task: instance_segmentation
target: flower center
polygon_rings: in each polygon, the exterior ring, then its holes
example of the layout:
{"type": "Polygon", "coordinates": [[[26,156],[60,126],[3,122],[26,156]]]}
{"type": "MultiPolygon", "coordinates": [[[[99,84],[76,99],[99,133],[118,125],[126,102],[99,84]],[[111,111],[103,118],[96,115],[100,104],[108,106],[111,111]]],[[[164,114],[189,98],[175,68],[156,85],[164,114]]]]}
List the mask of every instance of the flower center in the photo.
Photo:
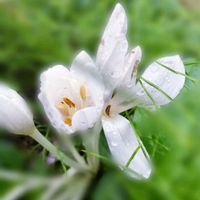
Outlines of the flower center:
{"type": "Polygon", "coordinates": [[[75,112],[76,112],[81,109],[83,109],[86,105],[87,97],[87,93],[85,85],[80,85],[79,94],[79,98],[75,100],[77,100],[78,101],[73,101],[73,100],[67,97],[66,96],[62,97],[61,101],[57,104],[56,105],[57,109],[59,110],[63,117],[64,123],[69,126],[73,125],[72,124],[72,118],[75,112]],[[81,103],[76,103],[79,102],[81,103]]]}
{"type": "Polygon", "coordinates": [[[108,105],[105,110],[105,114],[108,116],[110,116],[111,109],[111,105],[108,105]]]}

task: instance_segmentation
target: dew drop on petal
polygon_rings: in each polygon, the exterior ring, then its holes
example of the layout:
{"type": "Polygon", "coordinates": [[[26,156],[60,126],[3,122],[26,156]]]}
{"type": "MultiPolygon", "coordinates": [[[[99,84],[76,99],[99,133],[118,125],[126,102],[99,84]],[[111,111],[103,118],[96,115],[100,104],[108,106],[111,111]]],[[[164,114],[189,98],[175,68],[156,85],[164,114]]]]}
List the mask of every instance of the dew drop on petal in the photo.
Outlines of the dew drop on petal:
{"type": "Polygon", "coordinates": [[[112,126],[110,124],[106,123],[105,124],[104,126],[107,132],[111,132],[112,130],[112,126]]]}
{"type": "Polygon", "coordinates": [[[130,82],[128,82],[126,86],[128,87],[126,88],[131,88],[135,85],[134,84],[131,80],[130,82]]]}
{"type": "Polygon", "coordinates": [[[117,145],[117,143],[113,141],[112,140],[111,145],[114,147],[118,146],[117,145]]]}
{"type": "Polygon", "coordinates": [[[169,77],[167,75],[165,78],[165,82],[169,83],[170,81],[169,77]]]}
{"type": "Polygon", "coordinates": [[[138,91],[136,94],[139,96],[143,96],[145,92],[144,90],[140,90],[142,91],[138,91]]]}
{"type": "Polygon", "coordinates": [[[125,143],[128,148],[130,145],[130,144],[127,140],[126,143],[125,143]]]}

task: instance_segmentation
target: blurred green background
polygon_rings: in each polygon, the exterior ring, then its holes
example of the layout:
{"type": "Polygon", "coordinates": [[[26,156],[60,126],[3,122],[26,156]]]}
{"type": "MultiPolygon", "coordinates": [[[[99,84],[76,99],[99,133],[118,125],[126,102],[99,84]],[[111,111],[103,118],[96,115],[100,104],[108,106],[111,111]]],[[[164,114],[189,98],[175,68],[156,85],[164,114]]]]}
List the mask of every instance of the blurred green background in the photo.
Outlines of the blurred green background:
{"type": "MultiPolygon", "coordinates": [[[[111,0],[21,0],[0,0],[0,80],[8,83],[18,90],[30,103],[36,119],[45,130],[45,118],[37,98],[39,73],[47,67],[59,63],[69,66],[76,54],[83,49],[94,55],[107,19],[116,2],[111,0]]],[[[200,199],[200,90],[200,86],[187,80],[186,85],[181,94],[173,103],[164,107],[158,112],[151,113],[142,109],[137,109],[134,119],[135,126],[151,157],[154,168],[152,176],[148,181],[135,181],[123,175],[116,169],[112,169],[103,162],[101,172],[93,187],[85,199],[104,200],[144,200],[176,200],[185,199],[196,200],[200,199]]],[[[143,50],[143,60],[141,66],[141,70],[150,62],[163,55],[180,54],[186,63],[190,61],[200,62],[200,1],[196,0],[126,0],[121,2],[126,9],[129,23],[128,34],[129,41],[131,46],[140,45],[143,50]]],[[[35,144],[32,140],[22,137],[16,137],[1,131],[0,138],[0,167],[20,171],[27,170],[41,174],[54,174],[56,167],[46,166],[45,160],[40,154],[40,149],[34,150],[35,144]],[[27,164],[31,161],[31,167],[27,164]]],[[[200,65],[186,65],[187,72],[192,76],[200,79],[200,65]]],[[[108,150],[102,135],[101,142],[101,153],[107,156],[108,150]]],[[[2,181],[0,185],[0,194],[6,191],[9,186],[2,181]]],[[[36,198],[25,197],[27,200],[36,198]]]]}

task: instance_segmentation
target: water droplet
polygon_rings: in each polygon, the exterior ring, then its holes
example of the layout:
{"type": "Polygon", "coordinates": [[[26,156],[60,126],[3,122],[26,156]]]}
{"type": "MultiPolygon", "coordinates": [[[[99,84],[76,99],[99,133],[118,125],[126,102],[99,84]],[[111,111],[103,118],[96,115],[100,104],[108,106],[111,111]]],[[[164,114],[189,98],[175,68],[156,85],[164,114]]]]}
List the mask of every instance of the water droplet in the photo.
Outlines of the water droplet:
{"type": "Polygon", "coordinates": [[[112,131],[112,126],[111,125],[106,123],[104,126],[107,131],[108,132],[112,131]]]}
{"type": "Polygon", "coordinates": [[[88,126],[89,128],[93,128],[94,127],[94,123],[90,123],[88,126]]]}
{"type": "Polygon", "coordinates": [[[129,141],[125,141],[127,142],[125,143],[128,148],[130,145],[129,141]]]}
{"type": "Polygon", "coordinates": [[[112,140],[111,145],[114,147],[118,146],[117,145],[117,143],[113,141],[112,140]]]}
{"type": "Polygon", "coordinates": [[[116,78],[116,79],[120,77],[120,72],[118,71],[112,71],[110,74],[112,78],[116,78]]]}
{"type": "Polygon", "coordinates": [[[130,88],[134,86],[134,83],[131,81],[129,81],[126,86],[128,87],[126,88],[130,88]]]}
{"type": "Polygon", "coordinates": [[[138,96],[143,96],[145,92],[144,90],[141,90],[136,93],[138,96]]]}
{"type": "Polygon", "coordinates": [[[170,80],[168,76],[165,77],[165,82],[168,83],[170,82],[170,80]]]}

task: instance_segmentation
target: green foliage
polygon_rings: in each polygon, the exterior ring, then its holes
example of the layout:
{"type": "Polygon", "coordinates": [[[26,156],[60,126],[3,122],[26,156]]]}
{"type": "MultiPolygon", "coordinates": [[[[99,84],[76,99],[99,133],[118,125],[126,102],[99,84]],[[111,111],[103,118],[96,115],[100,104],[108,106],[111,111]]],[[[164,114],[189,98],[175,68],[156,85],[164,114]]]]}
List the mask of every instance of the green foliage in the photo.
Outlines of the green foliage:
{"type": "MultiPolygon", "coordinates": [[[[116,2],[112,0],[107,1],[89,0],[50,0],[46,1],[36,0],[23,0],[19,1],[11,0],[0,1],[0,73],[1,79],[13,85],[31,101],[36,116],[41,124],[44,120],[37,116],[42,113],[35,98],[38,90],[38,77],[41,71],[51,65],[60,63],[68,66],[78,51],[84,49],[95,55],[100,36],[110,12],[116,2]]],[[[137,109],[133,121],[138,133],[146,147],[152,159],[154,170],[151,178],[147,181],[138,181],[132,180],[117,170],[103,162],[102,166],[103,170],[97,180],[94,189],[89,195],[91,199],[98,200],[104,199],[113,200],[131,199],[144,200],[153,200],[157,199],[170,200],[188,199],[195,200],[199,199],[200,193],[200,122],[200,86],[188,80],[184,91],[174,102],[158,111],[153,113],[142,109],[137,109]]],[[[199,41],[200,35],[199,12],[182,5],[179,1],[171,0],[126,0],[121,2],[126,7],[129,23],[128,36],[131,46],[141,45],[144,52],[144,58],[140,70],[153,60],[164,55],[174,54],[178,53],[186,59],[200,60],[200,48],[199,41]]],[[[5,134],[0,135],[0,166],[11,169],[17,169],[21,171],[25,169],[23,164],[27,162],[27,156],[33,158],[32,171],[44,174],[51,174],[56,172],[50,167],[45,167],[45,160],[38,156],[38,151],[29,152],[19,145],[24,139],[16,141],[11,137],[4,142],[5,134]]],[[[200,78],[199,65],[185,66],[192,77],[200,78]]],[[[101,154],[108,157],[108,150],[103,135],[101,141],[101,154]]],[[[0,181],[0,191],[5,192],[9,184],[0,181]]],[[[27,148],[33,149],[34,143],[27,148]]]]}

